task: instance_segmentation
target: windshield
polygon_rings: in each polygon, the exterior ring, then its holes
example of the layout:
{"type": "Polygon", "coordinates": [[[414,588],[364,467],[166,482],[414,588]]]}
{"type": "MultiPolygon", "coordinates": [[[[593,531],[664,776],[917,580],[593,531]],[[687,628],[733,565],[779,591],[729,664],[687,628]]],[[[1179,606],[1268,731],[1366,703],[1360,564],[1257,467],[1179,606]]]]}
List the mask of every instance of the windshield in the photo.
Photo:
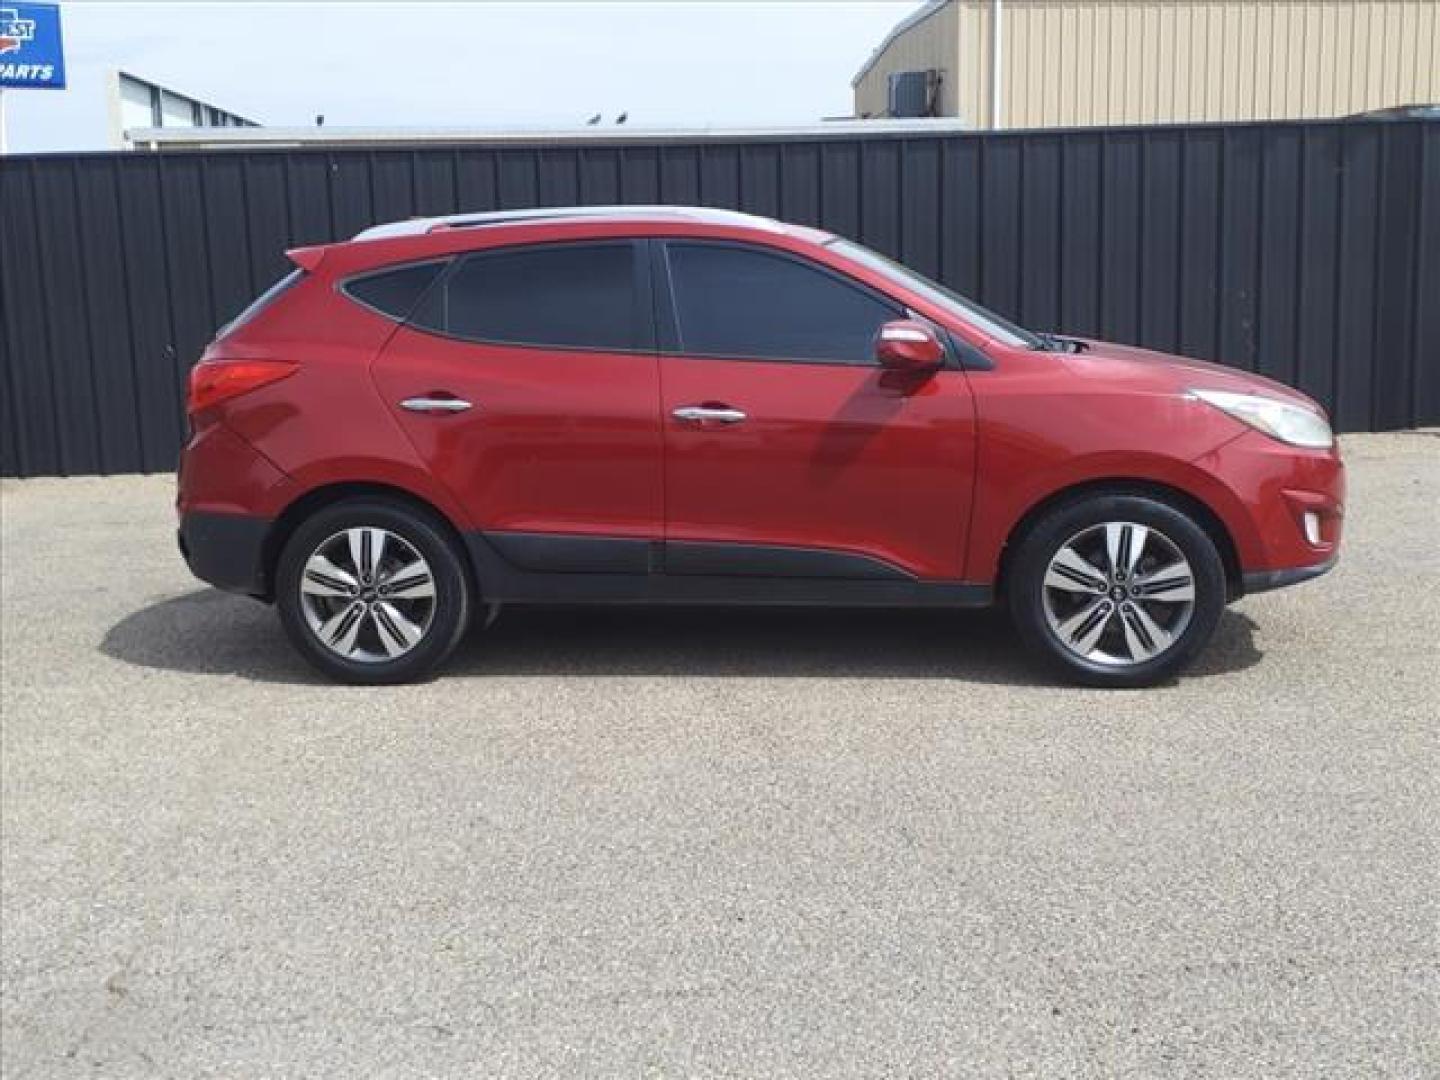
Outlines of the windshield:
{"type": "Polygon", "coordinates": [[[1011,322],[999,315],[908,268],[870,249],[845,239],[836,238],[827,242],[826,246],[906,287],[942,308],[947,309],[993,338],[1007,345],[1044,350],[1048,345],[1044,338],[1011,322]]]}

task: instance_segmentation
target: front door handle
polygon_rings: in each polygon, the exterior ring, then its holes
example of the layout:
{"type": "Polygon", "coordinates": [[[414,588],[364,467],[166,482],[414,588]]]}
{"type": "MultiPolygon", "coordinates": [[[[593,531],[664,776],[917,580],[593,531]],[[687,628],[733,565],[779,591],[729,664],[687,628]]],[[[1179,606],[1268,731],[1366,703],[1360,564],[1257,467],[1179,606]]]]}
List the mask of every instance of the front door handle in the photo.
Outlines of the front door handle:
{"type": "Polygon", "coordinates": [[[409,411],[425,414],[459,413],[473,408],[471,402],[453,396],[420,396],[406,399],[400,403],[401,407],[409,411]]]}
{"type": "Polygon", "coordinates": [[[727,406],[687,406],[674,409],[671,416],[681,421],[698,423],[711,422],[726,424],[736,424],[747,420],[747,413],[727,406]]]}

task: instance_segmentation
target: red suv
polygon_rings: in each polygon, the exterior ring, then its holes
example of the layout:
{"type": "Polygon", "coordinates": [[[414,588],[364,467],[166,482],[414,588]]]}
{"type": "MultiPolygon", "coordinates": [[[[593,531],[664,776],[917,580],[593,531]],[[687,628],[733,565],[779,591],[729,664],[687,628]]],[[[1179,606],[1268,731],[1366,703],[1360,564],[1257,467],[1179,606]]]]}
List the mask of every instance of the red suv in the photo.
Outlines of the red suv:
{"type": "Polygon", "coordinates": [[[848,239],[735,212],[674,207],[612,207],[519,211],[412,221],[370,229],[350,242],[289,252],[296,269],[220,333],[191,374],[188,403],[193,432],[180,460],[180,548],[195,575],[218,586],[275,602],[294,645],[323,672],[350,682],[398,682],[424,675],[451,654],[480,606],[556,602],[975,607],[1005,602],[1024,640],[1079,682],[1138,687],[1175,675],[1205,644],[1228,600],[1321,575],[1336,562],[1343,510],[1343,468],[1324,412],[1303,394],[1255,375],[1120,345],[1033,333],[848,239]]]}

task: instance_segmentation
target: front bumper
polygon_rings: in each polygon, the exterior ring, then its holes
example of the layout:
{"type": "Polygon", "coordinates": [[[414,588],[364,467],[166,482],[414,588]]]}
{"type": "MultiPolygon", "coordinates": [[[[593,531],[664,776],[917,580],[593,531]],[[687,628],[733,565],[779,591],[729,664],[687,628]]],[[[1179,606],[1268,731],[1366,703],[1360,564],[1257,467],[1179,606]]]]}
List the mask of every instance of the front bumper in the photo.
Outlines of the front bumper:
{"type": "Polygon", "coordinates": [[[241,515],[195,511],[182,512],[177,537],[180,551],[192,573],[203,581],[224,590],[262,598],[268,595],[264,555],[266,542],[272,523],[267,520],[241,515]]]}
{"type": "Polygon", "coordinates": [[[1276,570],[1250,571],[1242,573],[1243,592],[1247,595],[1254,593],[1268,591],[1302,583],[1324,575],[1334,568],[1338,561],[1338,551],[1322,563],[1306,566],[1276,570]]]}
{"type": "Polygon", "coordinates": [[[1346,488],[1344,467],[1337,450],[1317,451],[1293,448],[1256,432],[1247,432],[1196,461],[1224,485],[1224,496],[1213,501],[1234,541],[1240,570],[1238,595],[1270,590],[1310,580],[1331,570],[1338,560],[1344,521],[1346,488]]]}

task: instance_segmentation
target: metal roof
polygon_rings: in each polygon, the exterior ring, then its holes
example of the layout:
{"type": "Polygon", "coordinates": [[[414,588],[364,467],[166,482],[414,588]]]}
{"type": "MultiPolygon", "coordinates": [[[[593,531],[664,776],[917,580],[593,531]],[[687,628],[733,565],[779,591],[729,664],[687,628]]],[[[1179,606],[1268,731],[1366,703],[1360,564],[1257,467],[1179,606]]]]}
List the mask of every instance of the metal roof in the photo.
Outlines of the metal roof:
{"type": "Polygon", "coordinates": [[[896,24],[874,49],[851,81],[852,88],[857,85],[896,39],[921,22],[943,9],[952,0],[931,0],[896,24]]]}
{"type": "Polygon", "coordinates": [[[761,229],[774,232],[783,230],[783,225],[772,219],[737,211],[706,207],[666,205],[600,205],[525,209],[414,218],[370,227],[354,235],[353,240],[376,240],[425,234],[436,230],[493,226],[536,221],[573,221],[599,218],[615,221],[684,221],[761,229]]]}

